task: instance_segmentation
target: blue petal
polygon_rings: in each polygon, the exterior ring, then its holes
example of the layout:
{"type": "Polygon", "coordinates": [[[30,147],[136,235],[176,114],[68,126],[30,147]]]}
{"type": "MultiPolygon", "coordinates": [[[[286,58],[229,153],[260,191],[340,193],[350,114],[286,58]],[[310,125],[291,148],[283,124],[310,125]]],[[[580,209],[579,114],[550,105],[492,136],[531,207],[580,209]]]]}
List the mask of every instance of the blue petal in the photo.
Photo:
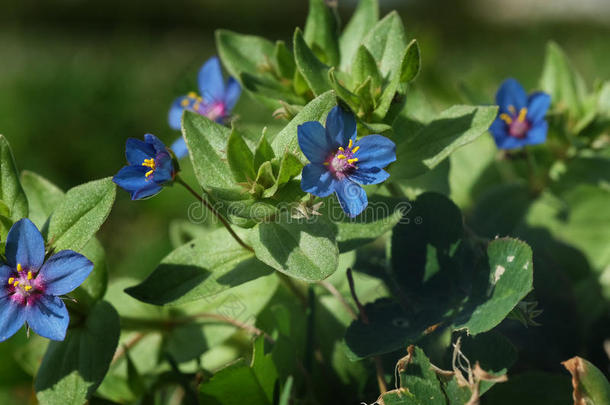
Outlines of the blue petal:
{"type": "Polygon", "coordinates": [[[347,179],[345,179],[336,185],[335,189],[338,199],[343,210],[348,216],[352,218],[358,215],[366,208],[368,201],[365,190],[359,185],[347,179]]]}
{"type": "Polygon", "coordinates": [[[503,142],[504,138],[510,137],[507,130],[507,126],[504,121],[497,117],[496,118],[489,128],[489,130],[492,135],[493,136],[497,146],[500,147],[500,143],[503,142]]]}
{"type": "Polygon", "coordinates": [[[134,191],[149,186],[152,182],[145,177],[145,175],[150,169],[147,167],[139,165],[134,165],[132,166],[126,166],[121,169],[113,178],[113,182],[124,189],[128,191],[134,191]]]}
{"type": "Polygon", "coordinates": [[[355,141],[357,133],[356,121],[352,113],[343,109],[342,107],[336,106],[328,114],[326,122],[326,131],[329,139],[333,140],[333,149],[336,149],[340,146],[347,146],[351,138],[354,142],[355,141]]]}
{"type": "Polygon", "coordinates": [[[28,270],[37,271],[43,263],[45,254],[44,240],[40,232],[32,222],[28,219],[24,218],[15,223],[9,231],[6,240],[6,246],[5,255],[9,266],[15,269],[20,263],[24,270],[28,270]]]}
{"type": "Polygon", "coordinates": [[[151,145],[152,145],[155,150],[155,154],[158,154],[162,152],[166,151],[166,147],[164,143],[159,139],[155,136],[151,134],[145,134],[144,137],[145,142],[151,145]]]}
{"type": "Polygon", "coordinates": [[[174,171],[172,158],[168,152],[163,152],[157,156],[156,163],[157,166],[152,176],[152,180],[157,184],[161,185],[173,179],[174,175],[174,171]]]}
{"type": "Polygon", "coordinates": [[[528,101],[528,105],[527,120],[531,123],[535,123],[545,118],[546,113],[550,107],[551,99],[549,94],[542,92],[535,92],[530,95],[528,101]]]}
{"type": "Polygon", "coordinates": [[[396,160],[396,147],[394,142],[384,136],[378,135],[370,135],[362,138],[356,142],[355,147],[359,146],[360,148],[354,156],[358,158],[357,166],[362,169],[377,168],[383,168],[396,160]]]}
{"type": "Polygon", "coordinates": [[[155,150],[151,145],[144,142],[140,140],[133,138],[128,138],[126,142],[126,156],[127,160],[130,165],[139,165],[143,163],[145,159],[154,158],[155,154],[155,150]]]}
{"type": "Polygon", "coordinates": [[[188,152],[188,150],[185,141],[182,137],[179,137],[171,146],[171,150],[173,151],[175,156],[179,159],[183,158],[183,157],[187,156],[188,152]]]}
{"type": "Polygon", "coordinates": [[[193,104],[192,100],[185,96],[181,96],[176,99],[172,104],[169,111],[168,118],[169,125],[172,129],[177,130],[181,130],[181,121],[183,113],[185,108],[182,104],[183,100],[188,100],[189,104],[187,107],[193,104]]]}
{"type": "Polygon", "coordinates": [[[230,77],[227,82],[225,96],[224,94],[224,99],[225,107],[227,115],[232,111],[239,98],[241,94],[241,87],[238,81],[234,78],[230,77]]]}
{"type": "Polygon", "coordinates": [[[134,200],[138,200],[143,199],[154,196],[162,190],[162,186],[158,185],[155,183],[151,183],[147,187],[131,192],[131,199],[134,200]]]}
{"type": "Polygon", "coordinates": [[[309,164],[303,168],[302,172],[301,187],[303,191],[310,193],[319,197],[325,197],[329,195],[334,191],[335,179],[325,166],[317,164],[309,164]]]}
{"type": "Polygon", "coordinates": [[[0,342],[5,341],[17,332],[24,324],[26,316],[25,311],[25,307],[15,302],[8,296],[0,297],[0,342]]]}
{"type": "Polygon", "coordinates": [[[202,97],[206,102],[219,101],[224,100],[224,96],[225,90],[223,77],[219,59],[215,56],[207,60],[199,72],[198,79],[199,89],[202,97]]]}
{"type": "Polygon", "coordinates": [[[81,254],[70,250],[62,250],[48,259],[39,271],[38,278],[42,277],[45,293],[53,295],[61,295],[66,294],[72,291],[82,284],[89,275],[93,269],[93,263],[81,254]]]}
{"type": "Polygon", "coordinates": [[[548,130],[548,123],[545,121],[539,121],[529,130],[525,139],[525,143],[529,145],[534,145],[542,143],[546,141],[548,130]]]}
{"type": "Polygon", "coordinates": [[[69,321],[69,315],[64,303],[60,298],[50,295],[42,295],[33,300],[33,304],[26,307],[26,321],[33,331],[39,335],[49,339],[59,341],[64,340],[69,321]]]}
{"type": "Polygon", "coordinates": [[[377,184],[381,183],[387,179],[390,175],[385,170],[377,168],[365,169],[360,168],[349,175],[350,180],[362,185],[377,184]]]}
{"type": "Polygon", "coordinates": [[[329,142],[324,128],[318,121],[309,121],[298,126],[297,131],[298,142],[301,149],[305,156],[313,163],[323,163],[329,155],[336,150],[329,142]]]}
{"type": "Polygon", "coordinates": [[[523,88],[515,79],[509,78],[503,82],[496,95],[496,102],[500,108],[500,112],[508,112],[508,106],[512,105],[516,109],[517,113],[521,108],[527,107],[527,94],[523,88]]]}
{"type": "Polygon", "coordinates": [[[0,265],[0,298],[4,297],[4,296],[8,295],[8,289],[6,288],[8,284],[7,282],[14,272],[13,269],[6,265],[0,265]]]}

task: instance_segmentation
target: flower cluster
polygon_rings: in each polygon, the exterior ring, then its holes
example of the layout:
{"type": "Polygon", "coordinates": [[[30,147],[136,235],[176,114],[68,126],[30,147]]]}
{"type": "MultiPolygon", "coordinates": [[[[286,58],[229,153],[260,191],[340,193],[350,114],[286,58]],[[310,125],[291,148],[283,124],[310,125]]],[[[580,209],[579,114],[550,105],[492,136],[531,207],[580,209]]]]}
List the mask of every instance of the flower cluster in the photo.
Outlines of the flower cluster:
{"type": "Polygon", "coordinates": [[[520,84],[514,79],[508,79],[503,82],[496,95],[496,102],[499,107],[498,116],[491,126],[490,130],[499,149],[513,149],[529,145],[541,144],[546,140],[548,125],[544,118],[551,102],[550,96],[543,92],[536,92],[528,95],[520,84]]]}
{"type": "Polygon", "coordinates": [[[69,316],[66,306],[59,297],[72,291],[84,282],[93,269],[93,263],[84,256],[71,250],[63,250],[53,255],[45,261],[45,247],[42,235],[33,223],[28,219],[22,219],[14,224],[8,232],[6,243],[5,258],[0,266],[0,341],[4,341],[14,334],[26,323],[33,331],[42,336],[54,340],[64,340],[69,321],[69,316]]]}
{"type": "Polygon", "coordinates": [[[349,217],[354,217],[360,214],[366,207],[368,203],[367,195],[361,185],[377,184],[386,180],[390,176],[384,169],[387,165],[396,160],[395,145],[391,140],[380,135],[369,135],[357,140],[357,124],[353,114],[336,105],[328,114],[326,122],[326,128],[316,121],[306,122],[298,127],[298,140],[301,150],[311,163],[304,167],[302,173],[301,187],[304,191],[320,197],[325,197],[335,192],[343,210],[349,217]]]}
{"type": "MultiPolygon", "coordinates": [[[[219,122],[223,122],[230,114],[241,94],[241,88],[238,82],[231,76],[225,85],[219,60],[217,57],[212,57],[203,65],[199,72],[198,79],[199,94],[192,92],[184,96],[178,97],[173,103],[169,112],[169,124],[172,129],[180,130],[181,126],[181,118],[184,110],[192,111],[205,116],[212,120],[219,122]]],[[[172,144],[171,148],[178,158],[184,157],[188,152],[183,138],[181,137],[172,144]]]]}

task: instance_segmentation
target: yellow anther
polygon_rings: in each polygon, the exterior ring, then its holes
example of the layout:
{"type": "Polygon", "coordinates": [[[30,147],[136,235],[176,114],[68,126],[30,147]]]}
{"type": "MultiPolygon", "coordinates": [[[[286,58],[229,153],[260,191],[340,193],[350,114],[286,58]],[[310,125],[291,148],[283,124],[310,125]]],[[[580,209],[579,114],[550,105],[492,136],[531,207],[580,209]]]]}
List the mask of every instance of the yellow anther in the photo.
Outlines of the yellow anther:
{"type": "Polygon", "coordinates": [[[8,284],[11,285],[12,285],[15,279],[14,277],[10,277],[8,280],[8,284]]]}
{"type": "Polygon", "coordinates": [[[149,171],[145,173],[145,177],[147,177],[147,178],[153,174],[154,170],[149,170],[149,171]]]}
{"type": "Polygon", "coordinates": [[[512,122],[512,118],[508,115],[509,114],[504,113],[500,114],[499,118],[504,121],[508,124],[510,125],[512,122]]]}
{"type": "Polygon", "coordinates": [[[356,153],[360,148],[360,146],[356,146],[352,151],[354,153],[356,153]]]}
{"type": "Polygon", "coordinates": [[[329,164],[329,162],[324,162],[323,165],[328,166],[329,164]]]}
{"type": "Polygon", "coordinates": [[[346,156],[342,154],[340,154],[336,156],[338,159],[346,159],[346,156]]]}
{"type": "Polygon", "coordinates": [[[349,164],[352,164],[358,161],[358,158],[352,158],[347,160],[349,164]]]}
{"type": "Polygon", "coordinates": [[[190,103],[189,100],[185,98],[185,100],[184,98],[181,102],[181,104],[183,107],[187,107],[190,103]]]}
{"type": "Polygon", "coordinates": [[[203,101],[202,97],[198,97],[196,98],[197,102],[202,103],[203,101]]]}
{"type": "Polygon", "coordinates": [[[31,271],[28,271],[27,275],[27,279],[30,280],[33,278],[33,275],[31,271]]]}
{"type": "Polygon", "coordinates": [[[187,96],[188,97],[194,99],[198,98],[197,97],[197,93],[193,92],[189,92],[187,96]]]}
{"type": "Polygon", "coordinates": [[[527,108],[524,107],[523,109],[522,107],[519,113],[518,120],[520,122],[526,121],[525,120],[527,113],[527,108]]]}
{"type": "Polygon", "coordinates": [[[343,147],[339,147],[338,149],[343,152],[344,152],[344,148],[343,147]]]}
{"type": "Polygon", "coordinates": [[[352,148],[353,142],[351,138],[349,141],[348,148],[352,148]]]}
{"type": "Polygon", "coordinates": [[[200,108],[200,103],[198,102],[196,103],[195,103],[193,107],[195,110],[199,110],[200,108]]]}
{"type": "Polygon", "coordinates": [[[15,280],[17,281],[14,281],[13,286],[16,287],[19,285],[20,281],[19,280],[15,280]]]}
{"type": "Polygon", "coordinates": [[[30,291],[33,287],[29,285],[28,285],[24,287],[25,291],[30,291]]]}
{"type": "Polygon", "coordinates": [[[510,105],[507,107],[509,111],[510,111],[512,115],[515,115],[516,114],[516,110],[514,106],[512,105],[510,105]]]}
{"type": "Polygon", "coordinates": [[[143,163],[142,162],[142,166],[148,167],[154,170],[155,168],[155,162],[153,158],[148,158],[150,159],[145,159],[143,163]]]}
{"type": "Polygon", "coordinates": [[[23,270],[23,269],[20,263],[18,263],[17,266],[17,271],[20,272],[23,270]]]}

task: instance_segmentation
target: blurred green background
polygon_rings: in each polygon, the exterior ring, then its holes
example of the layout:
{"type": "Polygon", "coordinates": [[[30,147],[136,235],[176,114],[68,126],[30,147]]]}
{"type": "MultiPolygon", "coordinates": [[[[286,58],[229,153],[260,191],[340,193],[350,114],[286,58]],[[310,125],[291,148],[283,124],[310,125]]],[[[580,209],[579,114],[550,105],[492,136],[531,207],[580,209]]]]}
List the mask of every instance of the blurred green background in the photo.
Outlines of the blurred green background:
{"type": "MultiPolygon", "coordinates": [[[[174,97],[196,89],[196,74],[202,63],[215,53],[213,31],[220,27],[289,41],[295,26],[303,26],[307,10],[306,0],[203,0],[147,1],[97,0],[2,1],[0,7],[0,132],[10,140],[20,169],[36,171],[65,189],[92,179],[113,175],[124,163],[124,142],[127,137],[140,137],[149,131],[169,143],[179,135],[167,126],[167,110],[174,97]]],[[[381,1],[382,14],[394,8],[400,10],[411,38],[418,38],[422,49],[423,69],[418,82],[438,108],[461,101],[460,86],[476,89],[481,103],[492,103],[497,85],[508,76],[516,77],[529,89],[535,88],[541,69],[546,41],[553,39],[563,47],[591,86],[595,77],[608,77],[610,72],[610,17],[603,1],[589,0],[578,4],[601,5],[588,13],[575,13],[568,7],[558,14],[557,5],[566,1],[553,2],[553,14],[543,8],[527,7],[544,1],[514,1],[510,8],[505,8],[500,1],[381,1]]],[[[174,188],[149,201],[130,202],[127,193],[119,189],[117,203],[100,236],[107,249],[111,273],[147,274],[170,249],[168,226],[172,219],[185,218],[191,200],[183,189],[174,188]]],[[[272,123],[271,112],[261,109],[245,95],[237,106],[237,113],[244,122],[272,123]]],[[[349,17],[356,1],[338,0],[343,22],[349,17]]]]}

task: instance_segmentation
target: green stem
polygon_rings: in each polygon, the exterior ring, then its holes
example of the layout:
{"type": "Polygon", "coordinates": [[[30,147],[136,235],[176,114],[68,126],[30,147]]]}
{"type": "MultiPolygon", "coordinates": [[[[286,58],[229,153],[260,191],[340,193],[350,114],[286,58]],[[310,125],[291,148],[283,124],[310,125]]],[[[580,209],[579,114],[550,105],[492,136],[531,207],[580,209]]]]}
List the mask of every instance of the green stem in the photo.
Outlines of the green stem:
{"type": "Polygon", "coordinates": [[[228,222],[210,203],[200,195],[184,181],[181,177],[177,176],[175,181],[183,186],[199,201],[220,221],[235,240],[245,249],[250,251],[254,253],[254,249],[248,245],[237,235],[228,222]]]}

